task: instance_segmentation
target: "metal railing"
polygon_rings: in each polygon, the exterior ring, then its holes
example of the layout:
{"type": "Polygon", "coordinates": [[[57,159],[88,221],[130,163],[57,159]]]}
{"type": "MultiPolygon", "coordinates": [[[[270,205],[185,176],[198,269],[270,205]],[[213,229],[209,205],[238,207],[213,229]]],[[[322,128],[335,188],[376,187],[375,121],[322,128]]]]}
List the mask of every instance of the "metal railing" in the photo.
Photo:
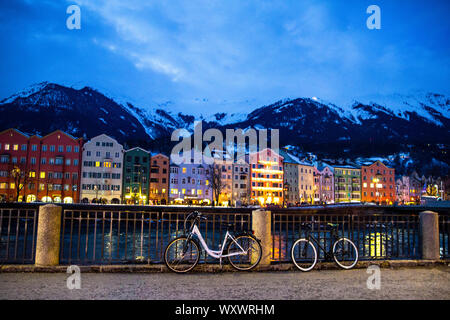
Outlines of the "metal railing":
{"type": "Polygon", "coordinates": [[[25,264],[34,263],[37,231],[37,208],[0,208],[0,263],[18,263],[25,264]]]}
{"type": "Polygon", "coordinates": [[[450,252],[449,248],[450,244],[450,215],[440,215],[439,218],[439,233],[440,251],[440,255],[442,259],[450,258],[450,252]]]}
{"type": "MultiPolygon", "coordinates": [[[[179,212],[161,211],[139,211],[89,210],[78,210],[64,209],[62,216],[60,259],[61,264],[81,263],[86,264],[139,263],[163,263],[163,254],[168,243],[174,238],[184,234],[184,219],[190,211],[179,212]]],[[[207,243],[210,248],[218,248],[225,236],[226,228],[222,223],[234,223],[234,231],[241,229],[245,230],[251,228],[251,212],[226,212],[222,213],[201,210],[209,219],[200,223],[200,229],[207,243]]],[[[214,260],[203,256],[201,262],[218,262],[214,260]]]]}
{"type": "MultiPolygon", "coordinates": [[[[358,248],[360,260],[379,259],[418,259],[421,255],[419,220],[418,214],[368,214],[364,213],[338,214],[303,214],[283,212],[273,212],[272,217],[272,236],[273,240],[272,253],[272,261],[277,262],[286,262],[291,261],[290,252],[292,245],[297,239],[305,236],[305,224],[312,223],[312,234],[326,250],[332,245],[328,223],[338,224],[338,237],[346,237],[352,240],[358,248]]],[[[319,258],[324,258],[324,253],[319,249],[319,258]]]]}

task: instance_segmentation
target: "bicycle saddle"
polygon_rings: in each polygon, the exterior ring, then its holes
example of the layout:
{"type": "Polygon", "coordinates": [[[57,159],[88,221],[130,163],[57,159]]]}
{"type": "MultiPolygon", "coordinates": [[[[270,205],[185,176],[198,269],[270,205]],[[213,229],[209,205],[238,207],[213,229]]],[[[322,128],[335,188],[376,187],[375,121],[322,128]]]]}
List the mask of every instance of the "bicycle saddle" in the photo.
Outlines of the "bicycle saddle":
{"type": "Polygon", "coordinates": [[[338,224],[328,223],[326,224],[332,228],[336,228],[340,225],[338,224]]]}

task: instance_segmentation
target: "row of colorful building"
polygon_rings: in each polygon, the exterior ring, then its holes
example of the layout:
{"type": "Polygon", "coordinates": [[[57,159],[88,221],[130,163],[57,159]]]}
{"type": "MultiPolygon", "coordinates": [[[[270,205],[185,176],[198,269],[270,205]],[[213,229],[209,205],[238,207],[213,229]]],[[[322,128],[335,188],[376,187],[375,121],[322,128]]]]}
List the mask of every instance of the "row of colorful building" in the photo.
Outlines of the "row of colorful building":
{"type": "Polygon", "coordinates": [[[44,136],[34,135],[30,136],[14,129],[9,129],[0,133],[0,201],[9,201],[83,203],[168,204],[210,204],[215,201],[222,205],[293,205],[325,203],[373,202],[386,204],[401,203],[418,203],[424,194],[442,193],[442,184],[415,175],[396,177],[395,170],[378,161],[360,167],[345,165],[315,165],[301,160],[281,149],[278,153],[268,148],[248,155],[238,161],[230,161],[220,156],[213,159],[214,165],[189,163],[173,164],[167,155],[152,153],[139,147],[126,150],[114,139],[104,134],[99,135],[86,142],[59,130],[44,136]],[[220,174],[221,182],[219,199],[215,199],[210,176],[215,167],[220,174]]]}

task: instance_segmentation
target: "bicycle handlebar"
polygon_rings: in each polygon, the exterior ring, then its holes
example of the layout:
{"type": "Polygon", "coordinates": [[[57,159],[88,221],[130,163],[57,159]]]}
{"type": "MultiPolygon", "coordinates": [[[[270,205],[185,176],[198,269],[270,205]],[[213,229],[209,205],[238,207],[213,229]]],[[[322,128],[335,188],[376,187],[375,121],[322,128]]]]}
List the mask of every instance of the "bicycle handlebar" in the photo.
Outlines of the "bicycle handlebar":
{"type": "Polygon", "coordinates": [[[185,217],[184,222],[184,230],[186,234],[186,224],[187,222],[193,214],[194,221],[194,223],[196,219],[208,220],[206,216],[205,218],[201,213],[197,211],[193,211],[185,217]]]}

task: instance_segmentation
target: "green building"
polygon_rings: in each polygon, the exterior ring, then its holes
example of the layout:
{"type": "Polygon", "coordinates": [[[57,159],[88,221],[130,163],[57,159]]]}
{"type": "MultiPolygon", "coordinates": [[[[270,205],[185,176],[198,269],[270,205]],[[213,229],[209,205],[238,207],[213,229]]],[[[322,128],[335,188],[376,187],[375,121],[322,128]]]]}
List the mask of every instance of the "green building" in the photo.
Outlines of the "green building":
{"type": "Polygon", "coordinates": [[[335,197],[335,203],[361,202],[361,169],[351,166],[345,165],[343,166],[334,166],[335,197]]]}
{"type": "Polygon", "coordinates": [[[123,170],[122,203],[131,204],[148,204],[149,192],[149,176],[150,158],[151,154],[143,149],[138,147],[137,147],[124,151],[123,170]]]}

